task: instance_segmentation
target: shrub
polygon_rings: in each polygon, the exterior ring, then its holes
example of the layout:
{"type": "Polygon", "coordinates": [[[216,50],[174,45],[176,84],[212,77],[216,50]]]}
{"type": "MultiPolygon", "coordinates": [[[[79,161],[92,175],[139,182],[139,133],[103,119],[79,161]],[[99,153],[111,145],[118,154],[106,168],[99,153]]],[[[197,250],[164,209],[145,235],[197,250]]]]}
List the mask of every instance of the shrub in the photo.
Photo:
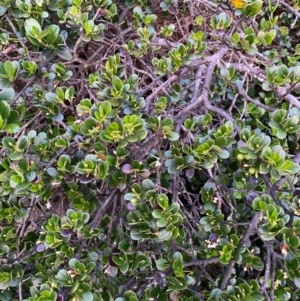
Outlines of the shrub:
{"type": "Polygon", "coordinates": [[[0,34],[0,126],[1,134],[0,189],[0,300],[49,301],[146,300],[171,301],[234,300],[298,300],[300,293],[299,251],[300,209],[298,182],[299,173],[300,87],[299,0],[281,1],[272,0],[194,1],[163,0],[155,1],[67,0],[0,0],[1,29],[0,34]]]}

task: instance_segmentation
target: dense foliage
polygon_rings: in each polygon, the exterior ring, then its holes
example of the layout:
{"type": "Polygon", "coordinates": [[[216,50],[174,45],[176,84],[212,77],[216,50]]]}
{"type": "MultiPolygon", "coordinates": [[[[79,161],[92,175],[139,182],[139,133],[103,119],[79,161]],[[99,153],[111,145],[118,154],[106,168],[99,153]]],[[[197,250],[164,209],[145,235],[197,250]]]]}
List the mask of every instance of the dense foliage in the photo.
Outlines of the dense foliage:
{"type": "Polygon", "coordinates": [[[119,0],[0,0],[0,139],[0,301],[67,301],[135,301],[139,300],[170,301],[247,301],[300,300],[300,193],[299,187],[300,161],[300,43],[300,0],[234,0],[229,3],[225,0],[119,0]]]}

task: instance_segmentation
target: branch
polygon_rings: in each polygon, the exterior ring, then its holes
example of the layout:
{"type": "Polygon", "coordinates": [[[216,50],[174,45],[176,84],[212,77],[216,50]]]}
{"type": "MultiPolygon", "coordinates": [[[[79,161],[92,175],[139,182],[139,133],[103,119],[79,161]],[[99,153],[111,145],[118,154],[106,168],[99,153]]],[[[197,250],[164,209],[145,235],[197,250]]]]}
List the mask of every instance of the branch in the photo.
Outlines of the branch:
{"type": "Polygon", "coordinates": [[[170,78],[158,87],[154,89],[154,91],[147,97],[145,101],[146,101],[146,112],[148,112],[149,114],[150,106],[151,104],[153,99],[159,94],[162,89],[166,88],[171,84],[178,79],[178,75],[172,75],[170,78]]]}
{"type": "Polygon", "coordinates": [[[198,69],[196,73],[194,89],[192,97],[191,102],[192,103],[196,100],[199,94],[200,86],[200,85],[202,81],[203,66],[201,65],[198,69]]]}
{"type": "Polygon", "coordinates": [[[291,12],[297,17],[300,18],[300,12],[295,9],[284,0],[282,0],[284,1],[280,0],[280,4],[286,8],[291,12]]]}
{"type": "MultiPolygon", "coordinates": [[[[9,24],[12,29],[14,33],[18,39],[20,43],[24,49],[24,50],[27,49],[27,48],[23,41],[22,40],[22,39],[18,33],[16,28],[11,20],[7,14],[5,15],[4,16],[4,17],[9,24]]],[[[31,57],[29,53],[27,54],[29,59],[31,60],[31,57]]]]}
{"type": "Polygon", "coordinates": [[[118,191],[118,189],[114,189],[106,199],[104,203],[102,204],[100,209],[97,212],[93,220],[90,224],[91,228],[95,228],[103,217],[106,212],[106,211],[111,204],[111,203],[115,197],[118,191]]]}
{"type": "Polygon", "coordinates": [[[268,111],[272,111],[271,112],[275,111],[275,109],[269,106],[264,104],[257,100],[250,97],[244,89],[237,86],[236,87],[237,89],[239,94],[246,100],[256,105],[257,106],[262,108],[268,111]]]}
{"type": "Polygon", "coordinates": [[[209,59],[210,62],[208,68],[207,68],[203,86],[202,89],[200,97],[198,97],[195,101],[191,103],[187,106],[180,112],[176,115],[176,120],[182,119],[183,118],[194,109],[202,104],[206,101],[208,101],[209,94],[210,90],[210,86],[212,79],[213,73],[216,66],[224,55],[225,55],[228,50],[228,48],[226,47],[222,47],[216,54],[212,55],[209,59]]]}
{"type": "MultiPolygon", "coordinates": [[[[240,64],[232,63],[228,64],[228,63],[224,65],[226,68],[233,67],[239,72],[242,73],[249,73],[262,82],[266,80],[266,76],[262,73],[260,69],[255,68],[245,64],[239,63],[240,64]]],[[[300,109],[300,102],[298,98],[291,94],[290,93],[290,86],[286,87],[279,87],[274,89],[278,96],[285,99],[287,101],[292,105],[300,109]]],[[[294,90],[300,88],[300,84],[297,84],[292,87],[293,89],[294,90]]]]}
{"type": "Polygon", "coordinates": [[[156,37],[151,40],[151,44],[157,45],[163,47],[170,49],[171,48],[176,48],[178,45],[178,43],[175,43],[165,39],[156,37]]]}
{"type": "Polygon", "coordinates": [[[195,266],[205,267],[206,265],[214,263],[218,263],[220,258],[217,256],[218,257],[213,257],[208,259],[198,260],[197,260],[184,264],[184,267],[188,267],[195,266]]]}
{"type": "Polygon", "coordinates": [[[36,199],[34,196],[31,200],[28,211],[28,213],[23,222],[23,225],[21,230],[19,234],[18,235],[19,238],[21,239],[23,236],[24,235],[27,223],[31,215],[31,213],[36,201],[36,199]]]}
{"type": "Polygon", "coordinates": [[[260,291],[261,293],[265,293],[267,282],[268,282],[270,278],[271,262],[271,250],[273,246],[271,242],[266,242],[265,244],[267,251],[266,269],[265,271],[264,280],[261,286],[260,291]]]}
{"type": "Polygon", "coordinates": [[[204,100],[204,105],[207,110],[215,113],[221,116],[227,120],[227,121],[231,121],[233,124],[233,126],[238,133],[241,132],[241,128],[238,126],[237,126],[235,121],[230,114],[225,111],[224,110],[217,107],[211,104],[208,99],[206,100],[204,100]]]}
{"type": "Polygon", "coordinates": [[[13,100],[10,104],[12,106],[20,97],[25,91],[29,86],[31,86],[32,83],[37,81],[37,79],[38,78],[34,77],[33,78],[29,80],[19,93],[15,96],[13,100]]]}
{"type": "Polygon", "coordinates": [[[272,269],[271,278],[270,295],[270,299],[273,300],[274,300],[274,290],[275,284],[274,286],[276,275],[276,271],[277,265],[276,266],[277,257],[276,259],[276,254],[272,249],[272,269]]]}
{"type": "Polygon", "coordinates": [[[288,88],[277,88],[277,93],[279,97],[282,97],[292,105],[300,109],[300,102],[296,97],[291,94],[287,94],[288,90],[288,88]]]}
{"type": "MultiPolygon", "coordinates": [[[[253,217],[246,232],[243,237],[239,244],[240,246],[244,246],[247,241],[252,233],[253,229],[256,228],[262,216],[262,212],[256,212],[253,217]]],[[[227,267],[227,268],[224,274],[220,288],[223,291],[227,285],[231,275],[233,267],[234,267],[235,263],[235,261],[233,260],[231,260],[227,267]]]]}

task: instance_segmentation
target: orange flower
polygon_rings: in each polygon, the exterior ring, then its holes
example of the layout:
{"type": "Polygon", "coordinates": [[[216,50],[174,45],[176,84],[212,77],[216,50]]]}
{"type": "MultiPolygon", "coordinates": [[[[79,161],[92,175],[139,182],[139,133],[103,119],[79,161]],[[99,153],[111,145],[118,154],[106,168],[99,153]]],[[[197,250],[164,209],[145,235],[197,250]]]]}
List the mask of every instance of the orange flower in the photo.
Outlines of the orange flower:
{"type": "Polygon", "coordinates": [[[245,7],[246,3],[244,0],[231,0],[232,6],[233,6],[237,9],[241,9],[245,7]]]}

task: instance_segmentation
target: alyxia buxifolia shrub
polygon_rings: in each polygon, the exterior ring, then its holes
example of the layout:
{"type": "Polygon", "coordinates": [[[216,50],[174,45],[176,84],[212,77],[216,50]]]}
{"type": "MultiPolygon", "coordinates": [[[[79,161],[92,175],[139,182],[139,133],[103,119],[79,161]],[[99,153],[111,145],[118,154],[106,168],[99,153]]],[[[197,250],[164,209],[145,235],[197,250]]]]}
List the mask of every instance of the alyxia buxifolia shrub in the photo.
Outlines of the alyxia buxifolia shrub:
{"type": "Polygon", "coordinates": [[[0,185],[0,301],[20,300],[29,301],[54,300],[89,301],[106,300],[129,301],[154,299],[159,301],[246,300],[298,300],[300,295],[299,256],[299,132],[300,128],[299,75],[299,1],[244,0],[220,1],[101,1],[20,1],[0,0],[1,29],[0,34],[0,130],[1,134],[0,185]]]}

